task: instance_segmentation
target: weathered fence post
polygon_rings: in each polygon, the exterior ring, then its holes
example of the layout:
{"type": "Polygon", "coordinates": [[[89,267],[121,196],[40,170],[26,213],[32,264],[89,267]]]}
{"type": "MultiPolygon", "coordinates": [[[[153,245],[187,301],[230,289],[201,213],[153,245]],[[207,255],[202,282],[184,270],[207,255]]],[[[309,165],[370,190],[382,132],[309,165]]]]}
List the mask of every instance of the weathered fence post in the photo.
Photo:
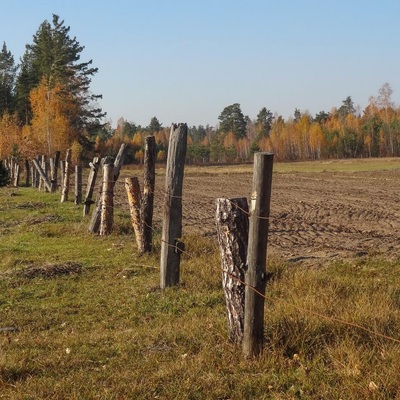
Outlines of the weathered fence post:
{"type": "Polygon", "coordinates": [[[37,159],[33,159],[33,163],[36,169],[40,176],[40,177],[44,183],[44,184],[49,191],[51,190],[51,184],[47,176],[44,172],[37,159]]]}
{"type": "Polygon", "coordinates": [[[57,191],[58,181],[58,167],[60,160],[60,151],[56,151],[55,153],[55,157],[54,158],[50,158],[50,179],[52,187],[51,193],[52,192],[53,193],[57,191]]]}
{"type": "MultiPolygon", "coordinates": [[[[39,161],[38,159],[39,164],[41,167],[44,173],[46,174],[45,171],[45,157],[46,156],[42,155],[40,156],[39,157],[39,161]]],[[[44,190],[45,185],[42,177],[40,175],[39,180],[39,184],[38,189],[40,190],[44,190]]]]}
{"type": "Polygon", "coordinates": [[[262,352],[264,329],[264,316],[265,290],[267,278],[266,268],[267,245],[269,225],[270,203],[272,180],[273,158],[273,154],[267,153],[256,153],[254,156],[254,165],[250,212],[249,233],[249,238],[247,260],[247,270],[245,276],[245,312],[243,346],[243,352],[245,357],[251,357],[258,356],[262,352]]]}
{"type": "Polygon", "coordinates": [[[83,216],[86,216],[88,214],[90,209],[90,205],[94,203],[92,199],[93,194],[96,180],[99,167],[100,163],[100,158],[98,157],[94,157],[93,161],[89,164],[90,168],[85,198],[83,212],[83,216]]]}
{"type": "Polygon", "coordinates": [[[28,159],[25,159],[24,166],[25,164],[25,183],[26,187],[29,187],[31,178],[30,164],[28,159]]]}
{"type": "Polygon", "coordinates": [[[75,168],[75,204],[78,205],[82,203],[82,165],[76,165],[75,168]]]}
{"type": "Polygon", "coordinates": [[[65,163],[65,167],[63,185],[62,191],[61,202],[66,202],[68,199],[69,188],[70,178],[70,173],[71,153],[71,149],[67,149],[66,154],[65,163]]]}
{"type": "MultiPolygon", "coordinates": [[[[43,166],[43,170],[47,178],[48,177],[49,177],[49,161],[48,163],[44,157],[43,166]]],[[[47,185],[44,185],[44,188],[45,192],[49,192],[52,190],[48,188],[47,185]]],[[[51,181],[49,178],[50,184],[51,182],[51,181]]]]}
{"type": "Polygon", "coordinates": [[[180,241],[182,234],[182,188],[184,172],[184,166],[187,144],[187,124],[172,124],[171,129],[169,143],[166,171],[165,192],[165,202],[163,214],[163,221],[161,251],[160,274],[160,287],[163,288],[179,284],[180,270],[180,256],[183,250],[183,245],[180,241]]]}
{"type": "Polygon", "coordinates": [[[125,178],[125,186],[127,194],[130,210],[131,220],[135,235],[137,246],[140,252],[142,252],[143,245],[142,226],[141,212],[140,208],[141,202],[141,195],[139,182],[137,177],[125,178]]]}
{"type": "Polygon", "coordinates": [[[114,184],[114,164],[112,159],[108,159],[108,163],[103,165],[103,177],[101,199],[101,211],[100,226],[99,235],[104,236],[110,234],[112,229],[113,223],[113,200],[114,192],[113,194],[114,184]]]}
{"type": "Polygon", "coordinates": [[[152,252],[153,222],[154,196],[155,182],[155,173],[156,151],[156,142],[154,136],[147,136],[145,140],[144,169],[143,194],[141,202],[141,226],[142,246],[140,249],[141,252],[152,252]]]}
{"type": "Polygon", "coordinates": [[[13,182],[15,187],[17,187],[19,186],[20,172],[20,167],[19,163],[16,163],[14,169],[15,167],[14,178],[14,182],[13,182]]]}
{"type": "Polygon", "coordinates": [[[217,235],[220,249],[222,274],[222,282],[225,295],[229,326],[229,335],[231,340],[236,343],[242,343],[244,327],[245,289],[245,282],[244,284],[246,264],[249,228],[248,205],[246,198],[238,198],[230,199],[220,198],[216,200],[216,215],[217,235]]]}
{"type": "MultiPolygon", "coordinates": [[[[113,182],[115,186],[115,184],[118,178],[121,169],[128,149],[127,145],[125,143],[121,144],[121,145],[118,153],[114,163],[114,178],[113,182]]],[[[100,227],[101,207],[101,203],[100,199],[97,199],[96,206],[93,211],[91,219],[88,230],[92,233],[98,233],[100,227]]]]}

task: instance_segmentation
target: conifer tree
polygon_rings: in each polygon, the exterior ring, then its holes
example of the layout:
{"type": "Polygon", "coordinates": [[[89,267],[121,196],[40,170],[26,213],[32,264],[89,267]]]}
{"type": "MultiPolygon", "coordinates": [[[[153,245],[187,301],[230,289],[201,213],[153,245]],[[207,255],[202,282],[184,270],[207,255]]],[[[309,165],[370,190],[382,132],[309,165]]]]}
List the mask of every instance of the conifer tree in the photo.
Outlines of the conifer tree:
{"type": "Polygon", "coordinates": [[[30,124],[32,117],[31,105],[29,100],[30,92],[44,80],[50,90],[59,84],[63,89],[59,94],[65,102],[74,102],[68,109],[77,111],[68,115],[69,124],[74,131],[82,137],[85,131],[90,132],[99,129],[101,118],[105,115],[95,103],[102,95],[95,95],[90,92],[91,79],[97,73],[99,69],[91,67],[92,61],[84,62],[80,61],[81,54],[84,49],[79,43],[75,37],[70,37],[70,28],[64,25],[57,15],[53,15],[52,24],[47,21],[43,22],[34,36],[32,44],[26,45],[26,50],[22,59],[21,68],[17,81],[18,110],[22,122],[30,124]]]}
{"type": "Polygon", "coordinates": [[[17,68],[14,62],[14,58],[10,51],[8,51],[7,47],[4,41],[2,49],[0,53],[0,118],[4,112],[13,113],[14,109],[14,91],[17,68]]]}

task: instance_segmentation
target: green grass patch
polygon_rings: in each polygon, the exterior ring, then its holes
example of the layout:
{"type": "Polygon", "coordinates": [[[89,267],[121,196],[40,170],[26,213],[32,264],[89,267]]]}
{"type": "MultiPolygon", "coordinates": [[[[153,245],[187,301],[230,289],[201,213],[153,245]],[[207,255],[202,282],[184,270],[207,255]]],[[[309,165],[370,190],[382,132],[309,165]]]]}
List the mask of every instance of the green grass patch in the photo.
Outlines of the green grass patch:
{"type": "Polygon", "coordinates": [[[327,399],[351,398],[399,399],[398,374],[400,367],[400,344],[394,339],[400,339],[400,281],[397,262],[370,257],[313,268],[294,264],[287,265],[278,260],[269,260],[268,268],[274,275],[267,287],[265,318],[265,345],[263,355],[255,360],[244,360],[240,347],[229,342],[218,252],[215,238],[189,236],[184,238],[187,253],[182,256],[181,285],[161,292],[159,288],[159,259],[160,237],[156,234],[154,254],[139,256],[125,214],[116,212],[114,233],[107,237],[92,236],[86,231],[90,218],[82,218],[82,210],[71,202],[60,204],[58,195],[43,193],[31,188],[11,189],[2,188],[0,195],[0,398],[13,399],[327,399]]]}

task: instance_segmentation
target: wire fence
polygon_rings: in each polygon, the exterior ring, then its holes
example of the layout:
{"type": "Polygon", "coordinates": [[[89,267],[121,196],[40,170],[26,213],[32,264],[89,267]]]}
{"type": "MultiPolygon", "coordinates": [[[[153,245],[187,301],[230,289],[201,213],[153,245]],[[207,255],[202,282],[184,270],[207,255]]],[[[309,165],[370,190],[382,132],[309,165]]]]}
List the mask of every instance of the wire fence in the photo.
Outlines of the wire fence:
{"type": "MultiPolygon", "coordinates": [[[[270,221],[269,246],[280,250],[280,255],[284,255],[283,259],[289,261],[314,260],[319,259],[324,263],[328,258],[352,255],[362,256],[373,250],[390,248],[393,255],[400,253],[399,237],[400,233],[400,206],[396,198],[391,192],[387,193],[387,185],[383,182],[377,185],[374,177],[375,188],[367,191],[364,184],[357,188],[353,185],[345,187],[346,197],[331,198],[335,188],[321,180],[312,180],[320,184],[312,192],[309,187],[302,186],[300,191],[309,195],[299,199],[299,194],[293,196],[293,189],[289,191],[288,198],[279,198],[288,183],[300,185],[301,177],[291,182],[283,182],[278,195],[273,194],[270,221]],[[378,195],[370,199],[372,191],[378,195]],[[323,187],[324,193],[320,192],[323,187]]],[[[192,234],[207,237],[216,236],[215,207],[216,198],[250,197],[245,195],[251,188],[251,174],[237,174],[233,176],[216,177],[192,174],[185,177],[183,199],[183,235],[192,234]]],[[[330,316],[292,304],[286,301],[287,305],[298,311],[339,324],[348,326],[396,343],[400,343],[400,339],[386,335],[356,323],[339,318],[330,316]]],[[[164,175],[157,175],[156,186],[154,194],[154,213],[152,230],[159,234],[162,224],[162,215],[166,194],[163,183],[164,175]]],[[[129,215],[129,206],[126,195],[124,178],[132,175],[129,170],[123,170],[119,179],[115,182],[113,194],[114,198],[113,208],[129,215]]],[[[97,199],[101,196],[101,179],[98,178],[94,192],[97,199]]],[[[198,258],[188,248],[181,252],[190,259],[198,258]]],[[[216,266],[212,266],[216,273],[227,272],[216,266]]],[[[84,194],[86,182],[84,178],[82,190],[84,194]]],[[[169,246],[176,248],[175,244],[165,243],[169,246]]],[[[265,298],[263,293],[256,293],[265,298]]],[[[241,211],[250,215],[245,209],[241,211]]],[[[93,211],[94,203],[89,214],[93,211]]]]}

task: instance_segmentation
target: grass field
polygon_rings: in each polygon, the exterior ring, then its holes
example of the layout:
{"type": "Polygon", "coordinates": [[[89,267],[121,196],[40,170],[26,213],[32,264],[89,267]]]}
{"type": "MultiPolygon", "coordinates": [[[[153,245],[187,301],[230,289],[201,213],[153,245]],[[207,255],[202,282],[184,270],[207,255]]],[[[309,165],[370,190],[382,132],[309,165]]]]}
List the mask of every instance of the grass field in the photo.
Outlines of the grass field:
{"type": "MultiPolygon", "coordinates": [[[[141,257],[137,253],[128,215],[121,210],[116,209],[114,233],[107,237],[91,236],[87,231],[88,219],[82,219],[82,209],[71,202],[61,204],[59,195],[43,193],[31,188],[0,188],[0,398],[9,399],[338,399],[400,399],[399,379],[400,361],[400,282],[397,260],[381,254],[350,260],[334,261],[318,267],[284,262],[278,258],[270,258],[267,265],[274,277],[267,287],[264,352],[259,359],[245,360],[239,347],[229,342],[224,300],[220,279],[220,259],[215,237],[205,237],[192,234],[185,237],[187,252],[182,259],[181,285],[161,292],[159,288],[159,261],[160,233],[155,231],[155,252],[141,257]]],[[[373,161],[277,164],[275,170],[278,174],[290,171],[302,172],[345,171],[356,174],[360,171],[400,169],[400,161],[393,159],[373,161]]],[[[217,175],[251,170],[251,166],[187,167],[187,173],[217,175]]]]}

